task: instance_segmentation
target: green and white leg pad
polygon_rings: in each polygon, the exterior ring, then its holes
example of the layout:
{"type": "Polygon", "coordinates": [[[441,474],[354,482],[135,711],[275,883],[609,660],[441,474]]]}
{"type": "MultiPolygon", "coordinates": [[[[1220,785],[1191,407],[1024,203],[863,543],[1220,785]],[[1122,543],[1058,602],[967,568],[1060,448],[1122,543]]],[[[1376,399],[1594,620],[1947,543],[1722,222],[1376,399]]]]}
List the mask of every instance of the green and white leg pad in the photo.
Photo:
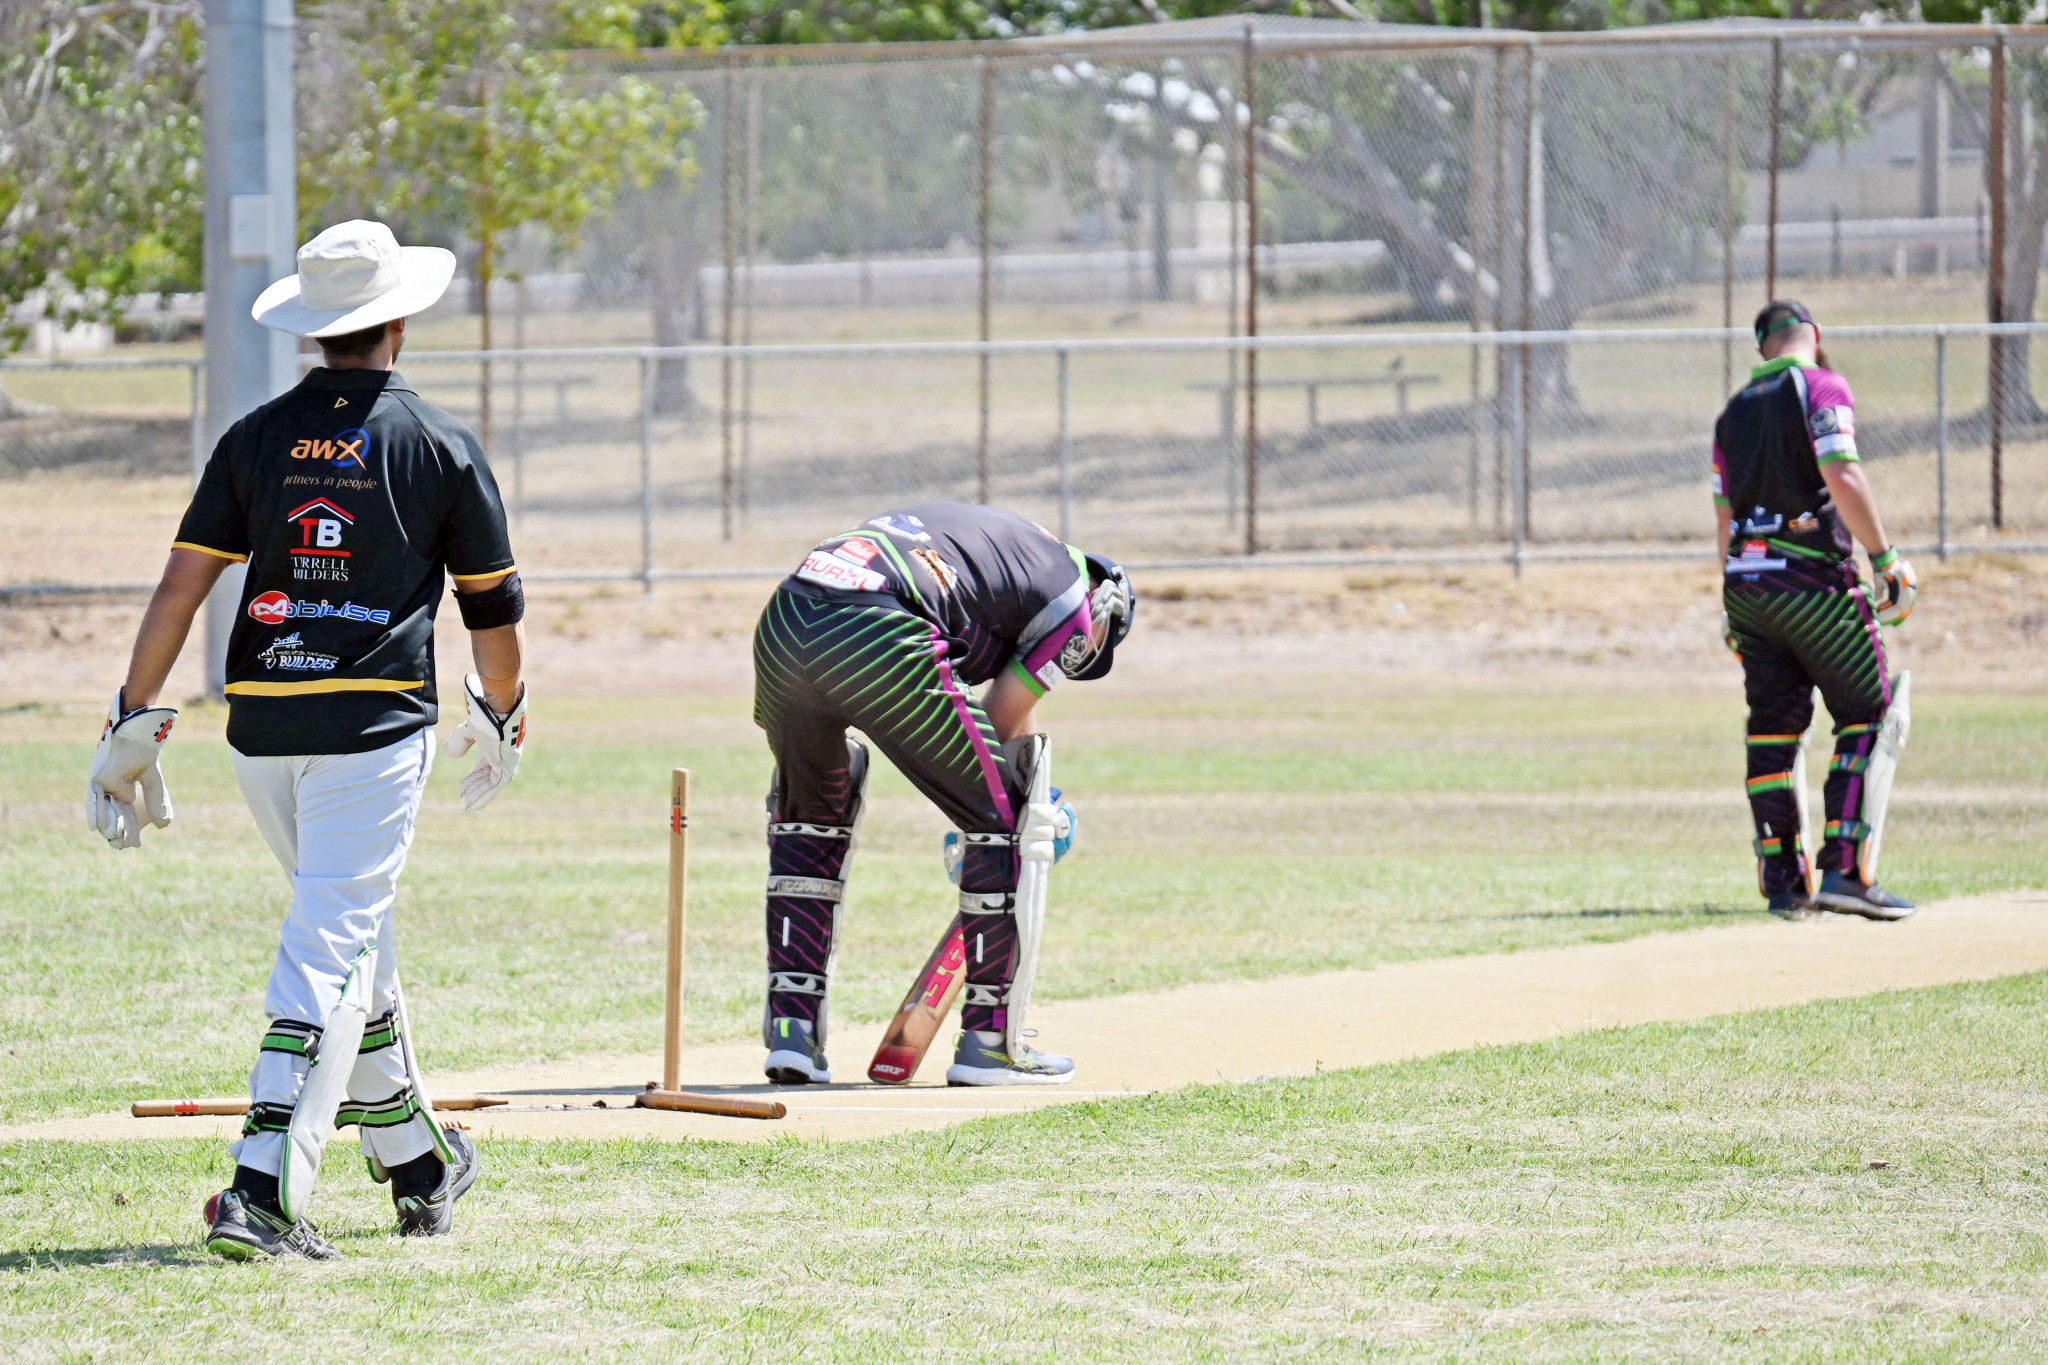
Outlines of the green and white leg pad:
{"type": "Polygon", "coordinates": [[[363,949],[351,966],[335,1006],[317,1033],[308,1038],[305,1053],[310,1064],[290,1116],[280,1182],[280,1200],[286,1216],[296,1223],[308,1210],[326,1148],[347,1093],[368,1022],[378,952],[374,946],[363,949]]]}

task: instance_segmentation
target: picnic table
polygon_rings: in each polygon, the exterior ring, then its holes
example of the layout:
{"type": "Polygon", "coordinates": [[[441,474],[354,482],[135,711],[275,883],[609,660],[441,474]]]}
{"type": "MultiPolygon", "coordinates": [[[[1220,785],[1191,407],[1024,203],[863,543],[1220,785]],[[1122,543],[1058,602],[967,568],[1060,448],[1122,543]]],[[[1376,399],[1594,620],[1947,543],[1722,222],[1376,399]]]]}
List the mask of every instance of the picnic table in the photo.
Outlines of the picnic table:
{"type": "MultiPolygon", "coordinates": [[[[1259,389],[1303,389],[1306,395],[1308,428],[1313,431],[1319,427],[1319,393],[1325,388],[1378,388],[1391,387],[1395,390],[1398,414],[1405,416],[1410,412],[1409,392],[1412,387],[1439,384],[1440,375],[1405,371],[1399,359],[1380,373],[1276,378],[1259,378],[1259,389]]],[[[1221,428],[1227,438],[1233,428],[1237,390],[1244,385],[1226,380],[1190,382],[1188,390],[1218,392],[1221,428]]]]}

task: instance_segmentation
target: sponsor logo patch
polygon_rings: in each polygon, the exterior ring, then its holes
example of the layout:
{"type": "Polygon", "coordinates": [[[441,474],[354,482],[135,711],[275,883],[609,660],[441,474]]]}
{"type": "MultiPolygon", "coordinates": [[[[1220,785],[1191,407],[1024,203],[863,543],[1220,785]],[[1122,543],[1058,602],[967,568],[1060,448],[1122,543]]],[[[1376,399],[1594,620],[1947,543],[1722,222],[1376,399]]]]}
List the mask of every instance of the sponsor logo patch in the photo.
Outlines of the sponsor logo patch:
{"type": "Polygon", "coordinates": [[[252,619],[265,624],[279,624],[292,616],[292,603],[290,597],[281,591],[272,590],[261,594],[251,600],[246,612],[252,619]]]}
{"type": "Polygon", "coordinates": [[[1817,530],[1819,526],[1818,518],[1810,511],[1800,513],[1787,523],[1787,529],[1796,533],[1804,533],[1817,530]]]}
{"type": "Polygon", "coordinates": [[[801,580],[823,586],[852,591],[875,592],[888,587],[886,575],[820,549],[812,551],[795,575],[801,580]]]}
{"type": "Polygon", "coordinates": [[[919,546],[909,552],[930,571],[944,594],[951,594],[958,584],[958,572],[931,548],[919,546]]]}
{"type": "Polygon", "coordinates": [[[912,515],[884,514],[870,519],[866,524],[900,537],[921,542],[930,540],[929,533],[924,530],[922,519],[912,515]]]}
{"type": "Polygon", "coordinates": [[[1767,513],[1767,509],[1759,505],[1754,508],[1752,514],[1742,522],[1741,532],[1748,535],[1770,535],[1783,529],[1784,521],[1782,514],[1767,513]]]}
{"type": "Polygon", "coordinates": [[[352,552],[343,547],[344,531],[353,525],[352,514],[326,498],[318,498],[303,504],[287,514],[286,519],[298,532],[297,543],[290,548],[294,580],[345,583],[349,580],[348,562],[352,552]]]}
{"type": "Polygon", "coordinates": [[[868,565],[881,551],[880,547],[865,539],[854,537],[844,542],[836,548],[835,553],[858,562],[862,565],[868,565]]]}
{"type": "Polygon", "coordinates": [[[278,624],[291,619],[321,619],[330,618],[383,625],[390,623],[389,609],[372,609],[347,600],[338,606],[324,599],[320,601],[294,600],[285,592],[273,590],[253,598],[248,607],[248,616],[264,624],[278,624]]]}
{"type": "Polygon", "coordinates": [[[340,660],[335,656],[304,650],[300,633],[294,632],[273,642],[258,655],[259,661],[266,669],[294,671],[328,671],[339,666],[340,660]]]}
{"type": "Polygon", "coordinates": [[[305,438],[296,442],[290,452],[292,459],[332,461],[339,465],[350,466],[367,471],[367,456],[370,452],[371,442],[367,429],[357,428],[341,432],[332,438],[305,438]]]}

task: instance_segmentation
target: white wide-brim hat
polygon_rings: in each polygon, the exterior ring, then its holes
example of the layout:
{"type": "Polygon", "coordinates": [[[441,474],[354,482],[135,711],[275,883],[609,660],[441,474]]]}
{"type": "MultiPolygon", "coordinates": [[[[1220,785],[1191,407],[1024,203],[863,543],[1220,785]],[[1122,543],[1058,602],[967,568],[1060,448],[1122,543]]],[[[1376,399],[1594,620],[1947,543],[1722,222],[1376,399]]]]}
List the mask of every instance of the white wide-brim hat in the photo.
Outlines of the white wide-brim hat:
{"type": "Polygon", "coordinates": [[[269,285],[253,304],[252,318],[266,327],[311,338],[345,335],[423,311],[442,298],[453,276],[457,260],[451,251],[433,247],[401,247],[388,227],[376,221],[350,220],[325,229],[297,251],[298,272],[269,285]]]}

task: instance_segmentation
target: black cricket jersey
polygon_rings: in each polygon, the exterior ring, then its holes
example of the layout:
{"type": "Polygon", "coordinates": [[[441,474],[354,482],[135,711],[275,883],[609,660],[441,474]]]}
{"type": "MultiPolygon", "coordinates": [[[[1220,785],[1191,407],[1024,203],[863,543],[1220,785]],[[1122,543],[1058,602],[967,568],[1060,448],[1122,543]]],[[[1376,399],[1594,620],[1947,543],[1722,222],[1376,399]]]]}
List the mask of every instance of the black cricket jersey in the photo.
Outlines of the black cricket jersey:
{"type": "Polygon", "coordinates": [[[229,429],[215,448],[177,533],[176,545],[250,565],[227,650],[228,741],[248,756],[356,753],[387,746],[438,720],[432,632],[447,573],[458,579],[492,579],[514,570],[500,495],[480,444],[467,426],[421,398],[396,372],[316,368],[294,389],[249,413],[229,429]]]}
{"type": "Polygon", "coordinates": [[[1792,586],[1846,587],[1856,581],[1851,533],[1838,516],[1820,466],[1835,462],[1857,462],[1853,395],[1846,380],[1832,370],[1784,356],[1756,367],[1748,384],[1731,398],[1716,424],[1712,452],[1714,496],[1727,519],[1732,541],[1725,573],[1748,582],[1767,580],[1792,586]]]}
{"type": "Polygon", "coordinates": [[[1061,651],[1074,636],[1092,631],[1085,558],[1032,521],[1000,508],[951,502],[914,504],[872,517],[856,529],[823,540],[781,588],[801,596],[844,599],[900,607],[931,622],[944,642],[953,673],[968,684],[985,683],[1007,665],[1039,696],[1063,678],[1057,663],[1061,651]]]}

